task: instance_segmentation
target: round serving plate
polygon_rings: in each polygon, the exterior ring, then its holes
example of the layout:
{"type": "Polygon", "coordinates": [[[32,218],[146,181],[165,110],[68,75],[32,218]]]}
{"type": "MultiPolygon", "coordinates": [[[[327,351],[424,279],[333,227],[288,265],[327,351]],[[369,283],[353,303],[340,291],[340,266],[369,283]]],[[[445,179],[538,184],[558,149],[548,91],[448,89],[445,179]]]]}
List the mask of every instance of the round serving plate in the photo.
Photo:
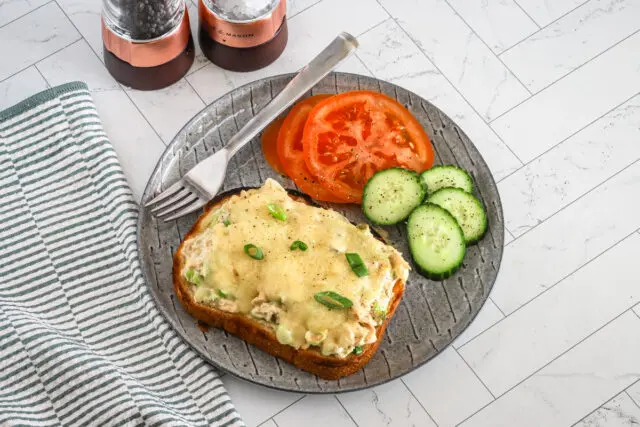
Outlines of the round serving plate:
{"type": "MultiPolygon", "coordinates": [[[[283,390],[308,393],[332,393],[356,390],[380,384],[408,373],[425,363],[449,345],[471,322],[487,298],[497,275],[502,255],[504,231],[502,209],[496,184],[484,160],[460,127],[434,105],[413,93],[397,86],[374,78],[346,73],[331,73],[308,94],[344,92],[357,89],[378,91],[394,98],[407,107],[423,126],[432,141],[436,155],[436,164],[456,164],[470,172],[476,185],[476,194],[487,208],[488,232],[479,243],[468,248],[463,267],[454,275],[445,281],[431,281],[419,275],[414,268],[409,277],[402,300],[389,324],[379,349],[367,365],[355,374],[336,381],[323,380],[270,355],[217,328],[203,328],[184,310],[174,294],[172,279],[172,257],[182,238],[192,226],[200,212],[167,223],[154,219],[147,208],[141,207],[138,224],[138,241],[140,258],[146,282],[160,310],[185,341],[206,360],[221,369],[248,381],[283,390]]],[[[199,113],[179,132],[163,154],[150,179],[143,196],[143,201],[149,200],[175,182],[198,162],[221,148],[253,115],[267,104],[290,80],[295,74],[287,74],[263,79],[235,89],[214,102],[199,113]]],[[[258,136],[234,157],[229,166],[222,191],[248,186],[260,186],[268,176],[278,181],[286,188],[295,189],[293,182],[273,171],[263,157],[258,136]]],[[[409,260],[410,256],[404,225],[375,228],[409,260]]],[[[319,202],[324,206],[337,210],[355,223],[366,222],[358,205],[335,205],[319,202]]]]}

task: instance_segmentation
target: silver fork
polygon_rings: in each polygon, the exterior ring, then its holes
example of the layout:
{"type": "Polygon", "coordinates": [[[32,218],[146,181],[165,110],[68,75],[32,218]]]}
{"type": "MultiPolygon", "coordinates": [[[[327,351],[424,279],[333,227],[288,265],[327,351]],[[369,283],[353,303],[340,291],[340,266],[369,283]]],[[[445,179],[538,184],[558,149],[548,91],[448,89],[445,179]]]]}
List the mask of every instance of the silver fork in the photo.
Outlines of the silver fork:
{"type": "Polygon", "coordinates": [[[192,212],[202,207],[217,194],[223,183],[228,163],[233,156],[273,120],[350,55],[359,46],[356,38],[343,31],[317,56],[308,64],[260,111],[241,129],[230,140],[226,146],[195,166],[177,182],[151,200],[145,203],[146,207],[153,206],[150,213],[165,221],[170,221],[192,212]]]}

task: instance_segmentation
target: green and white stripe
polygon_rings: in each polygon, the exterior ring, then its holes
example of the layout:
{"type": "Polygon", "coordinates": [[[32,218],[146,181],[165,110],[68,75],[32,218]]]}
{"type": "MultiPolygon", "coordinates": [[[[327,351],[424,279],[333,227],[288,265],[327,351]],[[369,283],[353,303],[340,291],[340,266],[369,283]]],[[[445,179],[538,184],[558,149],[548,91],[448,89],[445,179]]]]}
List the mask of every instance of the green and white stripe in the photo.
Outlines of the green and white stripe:
{"type": "Polygon", "coordinates": [[[113,149],[104,132],[87,88],[83,83],[71,83],[50,89],[0,113],[0,283],[0,425],[137,425],[198,425],[243,426],[217,373],[186,346],[159,314],[145,287],[137,257],[136,236],[137,207],[113,149]]]}

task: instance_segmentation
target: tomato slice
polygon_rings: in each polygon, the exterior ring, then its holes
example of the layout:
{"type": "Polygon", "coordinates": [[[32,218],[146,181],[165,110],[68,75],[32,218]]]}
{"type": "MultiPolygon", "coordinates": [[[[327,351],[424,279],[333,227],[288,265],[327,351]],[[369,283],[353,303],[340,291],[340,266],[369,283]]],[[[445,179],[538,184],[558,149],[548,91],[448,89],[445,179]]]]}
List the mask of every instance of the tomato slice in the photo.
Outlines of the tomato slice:
{"type": "Polygon", "coordinates": [[[278,118],[268,125],[262,134],[261,145],[264,157],[268,164],[278,173],[282,175],[286,175],[286,173],[278,155],[277,144],[278,135],[282,125],[285,120],[285,116],[278,118]]]}
{"type": "Polygon", "coordinates": [[[304,127],[309,113],[316,104],[332,96],[328,94],[320,94],[305,99],[297,103],[290,111],[280,129],[277,146],[280,162],[286,174],[293,180],[300,190],[315,199],[325,201],[337,203],[345,203],[344,199],[337,197],[320,185],[309,171],[305,163],[302,139],[304,127]]]}
{"type": "Polygon", "coordinates": [[[418,121],[406,108],[390,97],[379,93],[368,91],[353,91],[336,95],[317,104],[309,114],[304,130],[302,145],[304,149],[305,161],[311,173],[323,187],[338,197],[353,203],[360,203],[362,199],[362,191],[365,184],[374,173],[380,170],[398,166],[421,172],[431,167],[434,159],[433,148],[427,135],[418,121]]]}

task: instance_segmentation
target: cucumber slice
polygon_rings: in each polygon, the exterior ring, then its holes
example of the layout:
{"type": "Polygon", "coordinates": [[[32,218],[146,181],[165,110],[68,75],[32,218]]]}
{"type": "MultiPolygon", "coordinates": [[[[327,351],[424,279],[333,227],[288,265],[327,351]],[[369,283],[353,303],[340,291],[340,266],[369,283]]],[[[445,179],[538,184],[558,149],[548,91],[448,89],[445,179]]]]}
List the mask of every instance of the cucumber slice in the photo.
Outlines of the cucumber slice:
{"type": "Polygon", "coordinates": [[[421,273],[427,277],[436,280],[442,280],[452,275],[462,264],[466,250],[466,246],[463,233],[456,219],[445,209],[437,205],[427,202],[414,210],[409,217],[407,226],[409,246],[412,257],[421,273]]]}
{"type": "Polygon", "coordinates": [[[452,187],[461,189],[469,193],[473,193],[473,182],[471,177],[467,171],[452,165],[443,165],[441,166],[435,166],[425,171],[421,175],[421,179],[426,188],[428,194],[430,195],[442,188],[452,187]]]}
{"type": "Polygon", "coordinates": [[[417,173],[413,171],[401,168],[392,168],[376,172],[364,186],[362,208],[366,217],[375,224],[384,225],[396,224],[406,219],[415,207],[420,205],[425,196],[425,190],[417,173]]]}
{"type": "Polygon", "coordinates": [[[473,244],[482,238],[486,231],[487,227],[487,221],[485,212],[479,200],[474,196],[458,188],[444,188],[435,192],[428,198],[428,202],[436,204],[449,211],[458,222],[464,234],[467,245],[473,244]]]}

